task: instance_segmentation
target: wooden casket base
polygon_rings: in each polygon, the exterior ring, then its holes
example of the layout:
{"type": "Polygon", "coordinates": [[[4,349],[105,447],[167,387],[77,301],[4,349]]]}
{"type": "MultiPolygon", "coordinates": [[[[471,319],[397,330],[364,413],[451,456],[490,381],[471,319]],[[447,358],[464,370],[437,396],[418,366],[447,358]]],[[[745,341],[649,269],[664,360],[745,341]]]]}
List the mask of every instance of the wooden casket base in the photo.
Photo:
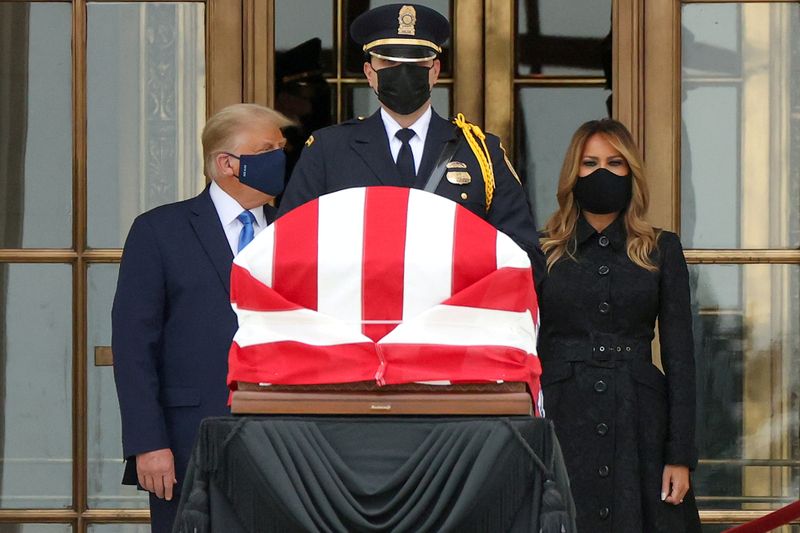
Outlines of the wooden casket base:
{"type": "Polygon", "coordinates": [[[530,393],[524,383],[436,385],[418,384],[391,385],[379,387],[373,382],[366,382],[310,386],[262,385],[238,382],[238,390],[233,392],[231,410],[233,414],[298,414],[363,415],[487,415],[492,416],[529,415],[533,413],[530,393]]]}

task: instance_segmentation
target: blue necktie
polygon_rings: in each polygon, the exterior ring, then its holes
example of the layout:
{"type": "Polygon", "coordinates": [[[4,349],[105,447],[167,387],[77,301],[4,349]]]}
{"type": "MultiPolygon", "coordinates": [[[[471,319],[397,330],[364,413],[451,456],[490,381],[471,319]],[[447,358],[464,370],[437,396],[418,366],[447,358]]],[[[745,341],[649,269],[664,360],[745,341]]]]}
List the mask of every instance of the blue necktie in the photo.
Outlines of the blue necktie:
{"type": "Polygon", "coordinates": [[[253,240],[254,236],[254,228],[253,224],[255,221],[255,217],[249,210],[245,210],[236,218],[241,222],[243,226],[240,233],[238,243],[238,250],[239,252],[253,240]]]}

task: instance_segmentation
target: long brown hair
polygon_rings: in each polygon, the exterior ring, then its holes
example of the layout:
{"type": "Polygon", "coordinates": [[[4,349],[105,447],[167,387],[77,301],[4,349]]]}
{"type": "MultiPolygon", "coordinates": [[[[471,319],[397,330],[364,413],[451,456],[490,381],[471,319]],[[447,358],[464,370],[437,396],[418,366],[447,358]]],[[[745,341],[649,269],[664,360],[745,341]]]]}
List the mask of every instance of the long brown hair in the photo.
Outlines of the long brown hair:
{"type": "Polygon", "coordinates": [[[631,135],[623,124],[613,119],[601,119],[587,122],[580,126],[573,136],[565,156],[560,174],[557,193],[559,208],[548,220],[545,227],[545,236],[540,240],[541,246],[547,257],[547,266],[548,270],[566,254],[574,259],[574,254],[576,247],[575,234],[580,211],[573,197],[573,188],[578,179],[580,163],[585,145],[589,138],[597,134],[601,135],[624,157],[628,164],[633,177],[632,196],[623,216],[627,233],[627,256],[637,265],[650,271],[656,271],[657,267],[649,257],[655,248],[658,236],[656,231],[644,218],[649,205],[649,193],[645,179],[644,168],[641,158],[631,135]]]}

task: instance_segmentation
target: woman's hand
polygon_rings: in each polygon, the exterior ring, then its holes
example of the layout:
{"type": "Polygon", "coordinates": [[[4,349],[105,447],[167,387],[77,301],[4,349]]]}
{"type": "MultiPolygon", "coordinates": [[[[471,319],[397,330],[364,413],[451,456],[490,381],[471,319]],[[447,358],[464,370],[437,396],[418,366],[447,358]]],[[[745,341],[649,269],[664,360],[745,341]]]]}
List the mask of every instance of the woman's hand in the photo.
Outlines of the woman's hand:
{"type": "Polygon", "coordinates": [[[689,468],[681,465],[665,465],[662,476],[662,488],[661,497],[662,501],[676,505],[681,503],[690,486],[689,473],[689,468]]]}

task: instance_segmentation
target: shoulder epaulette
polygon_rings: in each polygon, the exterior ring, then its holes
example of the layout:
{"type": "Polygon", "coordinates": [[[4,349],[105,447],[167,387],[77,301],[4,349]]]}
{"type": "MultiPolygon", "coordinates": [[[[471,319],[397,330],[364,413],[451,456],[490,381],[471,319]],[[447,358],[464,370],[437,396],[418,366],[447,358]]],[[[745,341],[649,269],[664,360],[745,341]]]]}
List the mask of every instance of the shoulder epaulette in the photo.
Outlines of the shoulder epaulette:
{"type": "Polygon", "coordinates": [[[503,154],[505,163],[508,169],[519,185],[523,185],[522,184],[521,180],[517,173],[508,157],[507,153],[501,142],[499,146],[503,154]]]}
{"type": "Polygon", "coordinates": [[[355,117],[340,123],[340,125],[351,125],[358,124],[362,123],[365,119],[366,118],[362,116],[359,116],[355,117]]]}
{"type": "Polygon", "coordinates": [[[485,186],[486,206],[486,212],[490,209],[495,188],[495,183],[491,158],[488,148],[485,141],[485,135],[482,130],[478,126],[467,121],[462,113],[458,113],[454,119],[453,122],[462,132],[470,148],[474,154],[480,166],[485,186]]]}

